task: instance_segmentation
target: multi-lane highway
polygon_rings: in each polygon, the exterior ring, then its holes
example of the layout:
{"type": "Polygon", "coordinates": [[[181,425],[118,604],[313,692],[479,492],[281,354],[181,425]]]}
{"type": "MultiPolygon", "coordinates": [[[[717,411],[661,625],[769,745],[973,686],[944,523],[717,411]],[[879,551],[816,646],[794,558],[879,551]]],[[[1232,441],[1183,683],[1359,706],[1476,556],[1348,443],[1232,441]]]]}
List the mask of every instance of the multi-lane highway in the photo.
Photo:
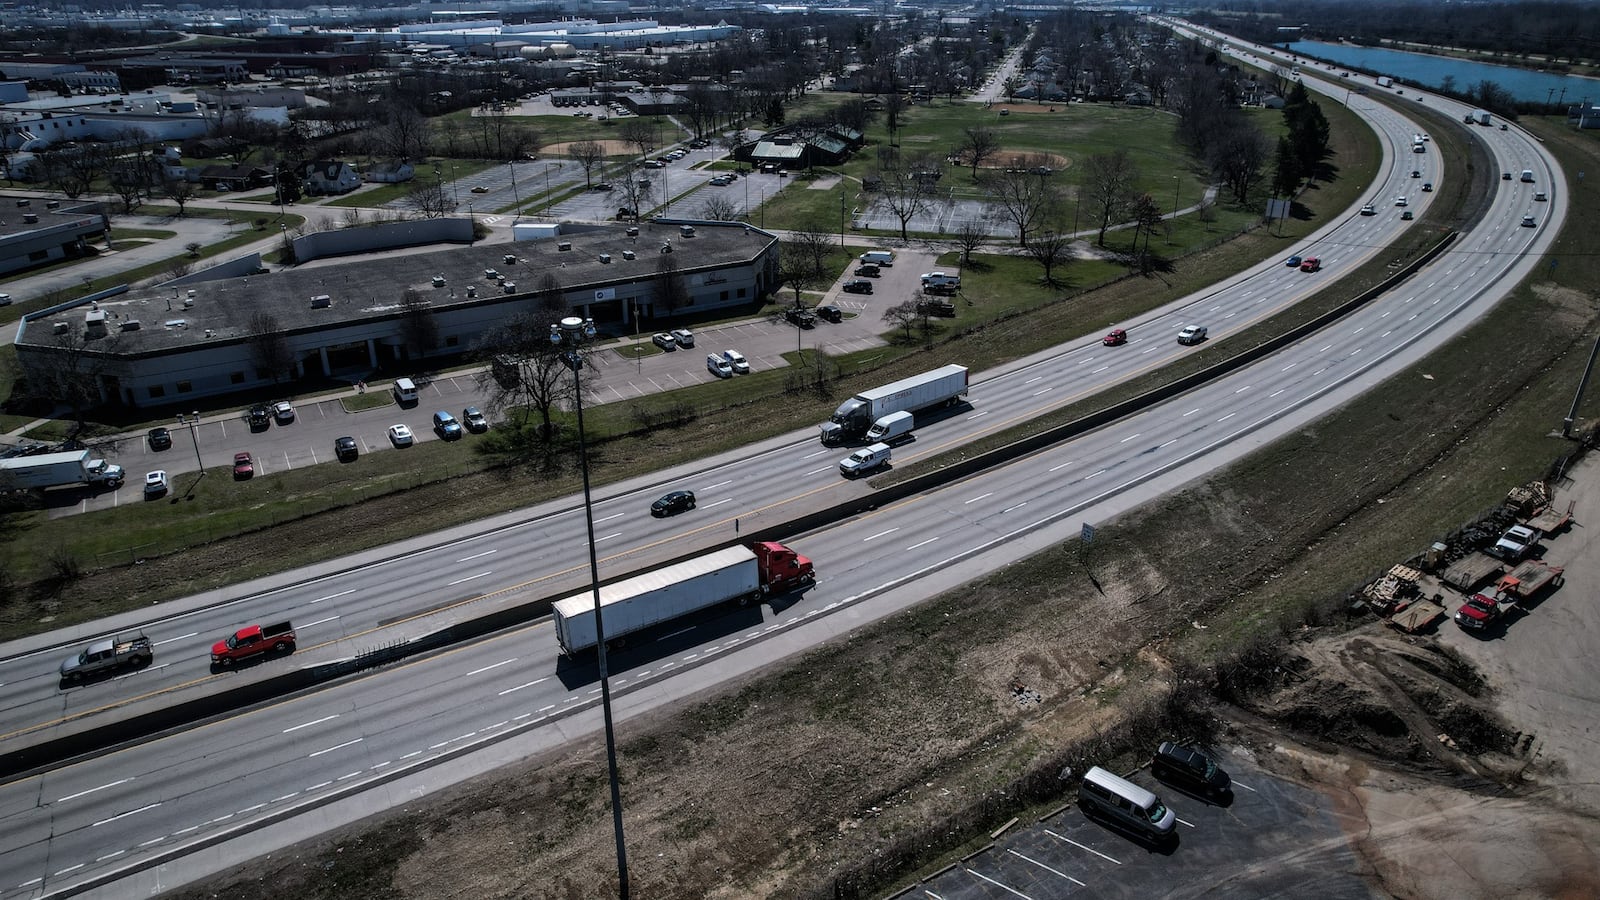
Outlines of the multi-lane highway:
{"type": "MultiPolygon", "coordinates": [[[[1566,211],[1553,165],[1522,132],[1480,132],[1506,170],[1535,169],[1535,183],[1500,182],[1489,215],[1445,255],[1409,283],[1307,341],[1157,408],[1014,464],[794,541],[819,567],[817,588],[768,608],[739,611],[622,655],[614,661],[623,709],[769,662],[779,652],[876,616],[1031,547],[1057,529],[1106,517],[1221,464],[1353,396],[1462,327],[1525,274],[1566,211]],[[1551,196],[1536,228],[1519,225],[1536,188],[1551,196]]],[[[0,895],[45,893],[129,867],[388,779],[409,768],[524,729],[520,742],[556,741],[586,725],[597,694],[591,666],[562,664],[547,623],[237,717],[0,786],[0,895]]],[[[581,583],[582,532],[571,504],[553,504],[526,522],[383,562],[237,599],[150,626],[168,668],[63,698],[50,678],[60,647],[0,662],[0,702],[12,729],[145,691],[177,686],[203,673],[204,646],[231,623],[285,614],[306,625],[302,646],[359,635],[331,654],[386,641],[381,625],[476,595],[523,585],[548,593],[581,583]]],[[[1131,324],[1126,346],[1079,345],[1041,356],[977,381],[965,410],[924,428],[895,461],[919,459],[1194,351],[1172,340],[1183,324],[1207,324],[1214,342],[1267,316],[1372,255],[1404,223],[1387,204],[1374,217],[1351,214],[1294,251],[1323,259],[1323,273],[1306,274],[1272,261],[1181,305],[1131,324]]],[[[701,509],[683,518],[651,520],[646,507],[661,485],[626,485],[596,506],[596,535],[613,571],[685,551],[710,531],[725,537],[737,517],[781,520],[788,510],[868,487],[841,481],[833,467],[840,451],[821,448],[809,433],[672,476],[669,483],[697,490],[701,509]]],[[[1379,104],[1362,110],[1385,137],[1385,177],[1373,196],[1427,198],[1410,189],[1415,123],[1379,104]]],[[[209,859],[216,866],[263,849],[261,834],[248,845],[209,859]]],[[[1426,181],[1453,177],[1434,157],[1426,181]]]]}

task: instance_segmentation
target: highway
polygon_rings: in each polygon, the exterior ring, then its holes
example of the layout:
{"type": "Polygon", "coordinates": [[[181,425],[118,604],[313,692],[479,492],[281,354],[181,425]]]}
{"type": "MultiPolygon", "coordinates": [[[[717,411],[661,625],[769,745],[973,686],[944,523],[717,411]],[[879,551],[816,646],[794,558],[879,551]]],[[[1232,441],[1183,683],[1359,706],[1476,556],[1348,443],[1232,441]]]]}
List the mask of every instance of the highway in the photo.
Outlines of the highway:
{"type": "MultiPolygon", "coordinates": [[[[1393,373],[1470,322],[1529,271],[1566,212],[1553,165],[1523,133],[1480,131],[1506,170],[1535,169],[1537,183],[1500,182],[1491,214],[1449,252],[1401,288],[1306,341],[1176,400],[1013,464],[793,541],[818,564],[819,585],[772,608],[744,609],[617,657],[615,685],[624,707],[673,681],[686,690],[711,673],[720,678],[769,663],[779,647],[803,646],[834,630],[871,620],[940,587],[1118,512],[1203,474],[1302,424],[1393,373]],[[1537,228],[1518,226],[1536,188],[1552,192],[1537,228]]],[[[561,665],[548,622],[235,717],[0,786],[0,896],[43,894],[157,858],[365,788],[484,741],[568,738],[585,728],[598,695],[590,667],[561,665]]],[[[204,646],[234,623],[284,615],[329,629],[329,636],[388,640],[369,628],[481,592],[581,585],[582,532],[570,503],[539,511],[525,524],[185,615],[151,628],[168,668],[100,687],[98,700],[61,699],[51,677],[61,647],[0,663],[0,700],[12,728],[139,691],[179,685],[202,674],[204,646]]],[[[1121,348],[1076,344],[975,383],[968,408],[920,431],[896,462],[932,455],[1193,351],[1172,341],[1185,323],[1208,324],[1213,342],[1266,317],[1375,253],[1402,222],[1386,205],[1374,217],[1352,214],[1293,252],[1323,258],[1323,273],[1305,274],[1272,260],[1183,305],[1127,325],[1132,340],[1121,348]]],[[[867,486],[841,480],[832,466],[844,451],[820,447],[810,432],[764,449],[753,458],[672,477],[671,485],[696,489],[701,510],[672,520],[652,520],[646,509],[659,484],[606,494],[596,509],[596,530],[613,571],[690,550],[703,530],[725,536],[734,516],[784,517],[786,511],[867,486]]],[[[1372,195],[1428,198],[1409,188],[1415,124],[1377,104],[1363,109],[1385,135],[1385,178],[1372,195]]],[[[216,867],[263,851],[260,836],[211,860],[216,867]]],[[[154,883],[138,875],[114,889],[125,895],[154,883]]],[[[1426,181],[1450,178],[1434,157],[1426,181]]],[[[308,626],[303,654],[323,638],[308,626]]]]}

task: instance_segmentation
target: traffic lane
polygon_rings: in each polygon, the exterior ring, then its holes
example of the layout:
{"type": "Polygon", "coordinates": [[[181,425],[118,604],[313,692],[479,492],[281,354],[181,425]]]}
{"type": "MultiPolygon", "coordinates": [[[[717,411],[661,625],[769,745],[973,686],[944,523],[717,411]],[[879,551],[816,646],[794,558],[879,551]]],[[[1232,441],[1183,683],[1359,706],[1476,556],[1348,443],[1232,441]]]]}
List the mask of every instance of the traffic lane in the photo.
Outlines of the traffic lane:
{"type": "Polygon", "coordinates": [[[1266,773],[1241,754],[1223,754],[1222,765],[1236,775],[1235,793],[1221,805],[1194,798],[1139,771],[1131,780],[1155,792],[1177,815],[1178,840],[1167,849],[1149,845],[1088,817],[1074,807],[1012,834],[917,888],[945,900],[973,898],[1051,898],[1065,896],[1166,896],[1179,884],[1206,885],[1209,891],[1225,884],[1228,896],[1281,896],[1309,890],[1314,897],[1373,897],[1373,893],[1360,876],[1361,864],[1339,822],[1336,807],[1320,793],[1266,773]]]}

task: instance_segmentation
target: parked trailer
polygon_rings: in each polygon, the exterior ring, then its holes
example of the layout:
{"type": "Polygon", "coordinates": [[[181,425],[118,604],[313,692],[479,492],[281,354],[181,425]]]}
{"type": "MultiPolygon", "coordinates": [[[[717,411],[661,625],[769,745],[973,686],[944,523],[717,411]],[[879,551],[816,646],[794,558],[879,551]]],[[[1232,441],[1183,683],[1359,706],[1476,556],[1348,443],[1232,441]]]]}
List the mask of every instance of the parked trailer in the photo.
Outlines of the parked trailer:
{"type": "Polygon", "coordinates": [[[828,422],[821,424],[821,439],[823,444],[834,444],[864,436],[874,422],[891,413],[915,411],[942,404],[953,403],[968,392],[968,368],[958,365],[948,365],[943,367],[857,394],[839,406],[828,422]]]}
{"type": "Polygon", "coordinates": [[[1394,83],[1392,78],[1387,76],[1381,76],[1376,78],[1375,82],[1378,87],[1387,88],[1392,88],[1394,83]]]}
{"type": "Polygon", "coordinates": [[[1414,633],[1426,629],[1439,619],[1448,615],[1446,608],[1434,600],[1420,598],[1389,618],[1389,624],[1407,633],[1414,633]]]}
{"type": "MultiPolygon", "coordinates": [[[[730,601],[751,602],[767,594],[785,592],[814,582],[813,562],[778,542],[763,542],[729,548],[600,587],[602,621],[608,646],[635,632],[730,601]]],[[[570,656],[597,646],[597,633],[592,589],[553,603],[557,639],[561,650],[570,656]]]]}
{"type": "Polygon", "coordinates": [[[1564,567],[1547,565],[1543,560],[1527,560],[1499,579],[1496,585],[1496,600],[1506,609],[1517,607],[1523,602],[1537,596],[1548,588],[1558,588],[1564,580],[1564,567]]]}
{"type": "Polygon", "coordinates": [[[1504,570],[1504,563],[1482,552],[1473,552],[1447,567],[1440,578],[1443,582],[1464,592],[1470,593],[1490,578],[1500,575],[1504,570]]]}
{"type": "Polygon", "coordinates": [[[1544,535],[1550,535],[1558,533],[1564,529],[1571,521],[1575,507],[1575,501],[1570,501],[1564,511],[1552,504],[1547,505],[1525,520],[1524,524],[1544,535]]]}
{"type": "Polygon", "coordinates": [[[120,465],[108,464],[105,460],[92,458],[89,450],[85,449],[0,460],[0,489],[7,487],[41,489],[66,485],[101,484],[114,488],[120,487],[124,478],[124,470],[120,465]]]}

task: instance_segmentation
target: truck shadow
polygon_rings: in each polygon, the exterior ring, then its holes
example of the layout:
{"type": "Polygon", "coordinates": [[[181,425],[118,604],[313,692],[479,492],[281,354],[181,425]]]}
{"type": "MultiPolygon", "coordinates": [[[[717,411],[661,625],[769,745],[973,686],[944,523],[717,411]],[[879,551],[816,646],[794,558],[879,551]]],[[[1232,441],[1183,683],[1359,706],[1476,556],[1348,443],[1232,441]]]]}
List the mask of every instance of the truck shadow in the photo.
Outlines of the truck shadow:
{"type": "MultiPolygon", "coordinates": [[[[721,641],[761,627],[764,621],[761,607],[755,603],[742,607],[730,603],[718,606],[628,635],[620,642],[608,641],[607,660],[609,671],[613,677],[631,670],[664,661],[677,661],[677,657],[706,645],[716,645],[721,641]]],[[[574,657],[563,654],[557,660],[556,676],[570,689],[598,682],[598,665],[596,652],[588,649],[574,657]]],[[[805,592],[794,591],[773,599],[773,610],[779,612],[793,606],[805,592]]]]}
{"type": "Polygon", "coordinates": [[[233,672],[248,671],[273,661],[291,656],[295,652],[291,649],[283,651],[265,651],[228,665],[224,665],[214,662],[210,664],[209,670],[212,675],[233,672]]]}

